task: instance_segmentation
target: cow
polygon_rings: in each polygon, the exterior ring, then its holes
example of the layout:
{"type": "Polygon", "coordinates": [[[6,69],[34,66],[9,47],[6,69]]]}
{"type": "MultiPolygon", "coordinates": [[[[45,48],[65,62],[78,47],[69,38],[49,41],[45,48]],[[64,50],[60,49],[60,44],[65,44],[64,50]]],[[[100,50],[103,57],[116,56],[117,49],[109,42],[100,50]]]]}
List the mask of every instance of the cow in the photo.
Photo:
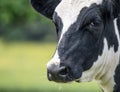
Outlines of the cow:
{"type": "Polygon", "coordinates": [[[79,82],[89,82],[93,80],[96,80],[100,86],[101,89],[105,92],[120,92],[120,59],[120,5],[120,0],[31,0],[31,3],[35,10],[51,20],[52,20],[56,27],[56,30],[58,38],[58,42],[56,50],[54,55],[47,65],[47,75],[49,80],[51,81],[66,83],[74,81],[79,82]]]}

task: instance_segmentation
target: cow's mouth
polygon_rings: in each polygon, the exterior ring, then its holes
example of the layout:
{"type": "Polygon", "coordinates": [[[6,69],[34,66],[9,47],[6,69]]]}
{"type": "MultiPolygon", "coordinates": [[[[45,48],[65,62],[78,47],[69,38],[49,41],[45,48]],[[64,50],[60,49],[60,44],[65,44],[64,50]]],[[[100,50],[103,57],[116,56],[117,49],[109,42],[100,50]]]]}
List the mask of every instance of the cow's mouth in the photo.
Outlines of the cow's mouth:
{"type": "Polygon", "coordinates": [[[52,75],[51,73],[47,72],[47,76],[49,81],[52,81],[60,83],[66,83],[70,82],[75,81],[75,78],[71,77],[73,76],[67,75],[57,75],[59,74],[54,75],[56,74],[52,75]]]}

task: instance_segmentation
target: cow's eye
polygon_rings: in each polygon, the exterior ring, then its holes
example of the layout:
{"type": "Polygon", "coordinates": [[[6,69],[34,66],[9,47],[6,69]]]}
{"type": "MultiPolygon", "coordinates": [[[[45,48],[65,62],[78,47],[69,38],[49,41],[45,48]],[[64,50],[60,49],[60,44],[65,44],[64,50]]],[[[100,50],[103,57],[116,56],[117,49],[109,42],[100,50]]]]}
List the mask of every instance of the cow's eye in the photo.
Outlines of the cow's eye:
{"type": "Polygon", "coordinates": [[[91,22],[89,25],[90,28],[95,26],[97,24],[95,22],[91,22]]]}
{"type": "Polygon", "coordinates": [[[91,21],[88,25],[89,30],[90,29],[98,27],[101,23],[102,22],[98,20],[96,21],[91,21]]]}

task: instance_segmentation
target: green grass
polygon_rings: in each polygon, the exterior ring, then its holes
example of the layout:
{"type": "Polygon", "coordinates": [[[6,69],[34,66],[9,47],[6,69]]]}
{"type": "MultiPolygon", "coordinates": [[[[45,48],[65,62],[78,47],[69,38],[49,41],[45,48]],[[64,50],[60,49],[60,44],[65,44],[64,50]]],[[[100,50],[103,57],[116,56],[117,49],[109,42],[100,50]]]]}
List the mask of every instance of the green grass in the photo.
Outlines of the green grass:
{"type": "Polygon", "coordinates": [[[22,91],[26,92],[28,91],[33,92],[37,91],[38,92],[101,92],[96,83],[95,82],[89,83],[78,83],[72,82],[74,83],[60,84],[48,81],[46,75],[46,65],[52,56],[55,50],[55,43],[12,43],[7,44],[0,42],[0,92],[5,91],[9,92],[12,91],[22,91]]]}

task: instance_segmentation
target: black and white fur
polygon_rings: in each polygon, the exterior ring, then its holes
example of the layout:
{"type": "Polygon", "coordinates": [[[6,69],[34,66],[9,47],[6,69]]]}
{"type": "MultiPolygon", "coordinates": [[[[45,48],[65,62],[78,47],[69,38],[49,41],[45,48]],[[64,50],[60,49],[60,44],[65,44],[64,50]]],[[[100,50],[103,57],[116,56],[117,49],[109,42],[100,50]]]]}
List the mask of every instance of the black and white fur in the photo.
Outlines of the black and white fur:
{"type": "Polygon", "coordinates": [[[64,83],[73,81],[82,82],[86,82],[91,81],[94,79],[99,83],[104,92],[120,92],[120,59],[120,15],[119,17],[120,9],[120,0],[31,0],[31,3],[34,8],[39,12],[53,21],[56,27],[57,33],[59,39],[57,48],[55,54],[52,59],[51,59],[47,65],[48,73],[48,79],[52,81],[60,82],[64,82],[64,83]]]}

